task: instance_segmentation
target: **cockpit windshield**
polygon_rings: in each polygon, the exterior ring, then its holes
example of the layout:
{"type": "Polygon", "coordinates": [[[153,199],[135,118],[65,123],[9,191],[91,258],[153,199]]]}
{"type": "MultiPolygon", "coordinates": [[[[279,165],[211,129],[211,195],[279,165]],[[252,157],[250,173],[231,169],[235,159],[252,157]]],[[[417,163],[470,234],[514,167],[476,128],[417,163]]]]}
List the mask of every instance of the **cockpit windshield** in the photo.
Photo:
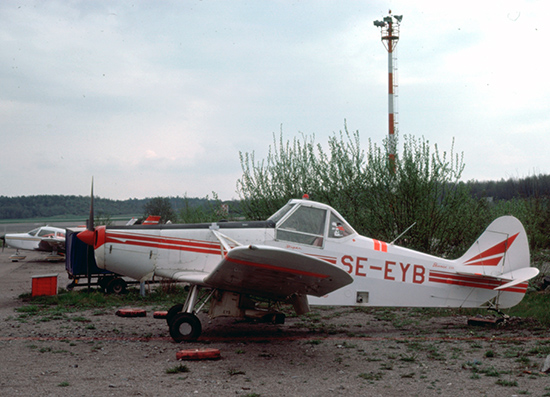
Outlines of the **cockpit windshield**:
{"type": "Polygon", "coordinates": [[[340,239],[357,233],[336,212],[325,206],[300,202],[290,202],[268,219],[276,224],[276,239],[286,241],[322,247],[324,246],[326,238],[333,239],[340,239]]]}
{"type": "Polygon", "coordinates": [[[50,230],[50,229],[43,228],[39,231],[38,236],[43,237],[41,236],[55,235],[55,231],[50,230]]]}
{"type": "Polygon", "coordinates": [[[275,224],[287,214],[295,205],[295,203],[287,203],[287,204],[270,217],[267,219],[274,222],[275,224]]]}
{"type": "Polygon", "coordinates": [[[277,229],[277,239],[286,241],[290,241],[298,243],[319,246],[323,246],[327,210],[308,206],[299,206],[292,214],[284,219],[277,229]]]}
{"type": "Polygon", "coordinates": [[[35,228],[37,229],[34,229],[28,232],[29,235],[33,236],[37,235],[36,234],[39,230],[39,228],[35,228]]]}

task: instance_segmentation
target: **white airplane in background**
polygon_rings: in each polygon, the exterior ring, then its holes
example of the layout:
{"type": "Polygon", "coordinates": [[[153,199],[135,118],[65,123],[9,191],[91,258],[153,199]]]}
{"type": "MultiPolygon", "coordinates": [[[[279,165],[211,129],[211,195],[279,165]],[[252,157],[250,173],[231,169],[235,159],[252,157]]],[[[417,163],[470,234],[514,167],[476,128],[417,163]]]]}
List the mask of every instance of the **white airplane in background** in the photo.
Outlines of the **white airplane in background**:
{"type": "Polygon", "coordinates": [[[284,315],[276,310],[271,303],[290,302],[298,315],[309,312],[309,304],[322,305],[416,307],[510,308],[520,302],[528,286],[528,280],[537,275],[538,269],[531,267],[526,233],[521,223],[514,217],[507,216],[496,219],[463,256],[454,260],[444,259],[359,235],[340,214],[328,205],[308,200],[292,200],[266,221],[224,222],[205,224],[110,226],[93,228],[93,186],[92,201],[87,230],[80,233],[78,238],[94,247],[97,266],[141,281],[162,277],[188,283],[191,287],[185,302],[171,307],[167,316],[170,334],[176,342],[197,340],[203,330],[196,314],[210,300],[209,315],[260,318],[278,323],[284,322],[284,315]],[[257,304],[257,300],[271,302],[266,309],[257,304]]]}
{"type": "Polygon", "coordinates": [[[9,257],[13,261],[25,259],[27,257],[19,254],[19,250],[46,251],[52,253],[45,258],[48,260],[60,260],[64,259],[65,241],[65,229],[49,226],[42,226],[25,233],[17,233],[5,234],[2,238],[4,245],[17,249],[16,254],[9,257]]]}
{"type": "MultiPolygon", "coordinates": [[[[4,246],[8,246],[17,249],[16,253],[10,256],[11,261],[25,260],[26,256],[19,253],[19,250],[26,250],[52,252],[45,259],[49,261],[64,260],[66,229],[49,226],[42,226],[25,233],[16,233],[6,234],[0,238],[4,242],[4,246]]],[[[158,224],[161,217],[151,215],[141,222],[148,225],[158,224]]],[[[127,226],[135,224],[140,220],[133,218],[126,223],[127,226]]]]}

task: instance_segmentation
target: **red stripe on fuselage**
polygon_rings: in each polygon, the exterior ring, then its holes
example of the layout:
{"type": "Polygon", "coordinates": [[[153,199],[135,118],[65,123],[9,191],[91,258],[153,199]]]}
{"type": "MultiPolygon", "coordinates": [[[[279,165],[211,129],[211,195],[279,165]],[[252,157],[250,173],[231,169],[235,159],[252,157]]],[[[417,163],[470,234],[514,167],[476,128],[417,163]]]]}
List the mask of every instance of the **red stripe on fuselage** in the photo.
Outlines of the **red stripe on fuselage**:
{"type": "Polygon", "coordinates": [[[108,232],[106,238],[106,243],[119,243],[119,244],[153,248],[168,249],[193,252],[209,254],[220,254],[220,244],[218,243],[198,240],[186,239],[139,234],[127,233],[108,232]]]}
{"type": "MultiPolygon", "coordinates": [[[[481,276],[475,276],[463,275],[434,271],[430,271],[429,280],[431,282],[456,285],[484,289],[493,289],[510,281],[500,280],[494,278],[481,276]]],[[[525,293],[529,283],[525,282],[519,284],[502,290],[502,291],[520,293],[525,293]]]]}
{"type": "MultiPolygon", "coordinates": [[[[220,244],[217,242],[212,242],[197,240],[142,234],[126,233],[109,231],[105,242],[110,243],[115,243],[127,245],[146,247],[147,248],[171,249],[190,252],[219,255],[220,253],[220,244]]],[[[338,262],[335,257],[310,254],[308,255],[325,261],[334,265],[338,262]]]]}

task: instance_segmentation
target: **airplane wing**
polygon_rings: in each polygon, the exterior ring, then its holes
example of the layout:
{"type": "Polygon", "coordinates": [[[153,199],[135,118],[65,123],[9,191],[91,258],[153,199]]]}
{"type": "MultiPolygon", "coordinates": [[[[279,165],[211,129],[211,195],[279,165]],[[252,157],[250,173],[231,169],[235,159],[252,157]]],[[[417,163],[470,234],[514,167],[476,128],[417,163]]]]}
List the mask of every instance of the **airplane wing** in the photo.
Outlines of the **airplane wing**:
{"type": "Polygon", "coordinates": [[[204,278],[204,283],[212,287],[279,300],[283,300],[294,294],[322,296],[351,283],[353,279],[347,272],[323,260],[288,250],[269,246],[250,245],[236,247],[230,250],[210,275],[204,278]]]}
{"type": "Polygon", "coordinates": [[[46,251],[50,250],[57,251],[64,251],[65,249],[65,239],[61,239],[54,237],[45,237],[40,240],[39,244],[39,248],[42,250],[46,251]]]}
{"type": "Polygon", "coordinates": [[[162,270],[157,269],[155,272],[155,276],[158,276],[172,279],[176,281],[184,282],[206,286],[204,280],[208,275],[208,273],[204,272],[179,271],[162,269],[162,270]]]}

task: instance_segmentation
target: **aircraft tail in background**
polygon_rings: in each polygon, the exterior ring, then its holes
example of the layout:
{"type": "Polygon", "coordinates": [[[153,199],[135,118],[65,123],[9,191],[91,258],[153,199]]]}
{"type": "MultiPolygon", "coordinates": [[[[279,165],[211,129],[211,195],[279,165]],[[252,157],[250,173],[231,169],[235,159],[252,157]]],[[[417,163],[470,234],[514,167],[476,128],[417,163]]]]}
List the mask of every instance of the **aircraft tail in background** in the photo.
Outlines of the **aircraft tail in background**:
{"type": "MultiPolygon", "coordinates": [[[[525,229],[519,220],[512,216],[504,216],[493,221],[485,231],[461,258],[454,261],[459,280],[461,285],[492,289],[504,292],[513,292],[516,297],[514,301],[518,299],[517,293],[524,295],[528,285],[528,281],[539,273],[538,269],[530,266],[529,246],[525,229]]],[[[505,304],[500,307],[509,306],[505,304]]]]}

